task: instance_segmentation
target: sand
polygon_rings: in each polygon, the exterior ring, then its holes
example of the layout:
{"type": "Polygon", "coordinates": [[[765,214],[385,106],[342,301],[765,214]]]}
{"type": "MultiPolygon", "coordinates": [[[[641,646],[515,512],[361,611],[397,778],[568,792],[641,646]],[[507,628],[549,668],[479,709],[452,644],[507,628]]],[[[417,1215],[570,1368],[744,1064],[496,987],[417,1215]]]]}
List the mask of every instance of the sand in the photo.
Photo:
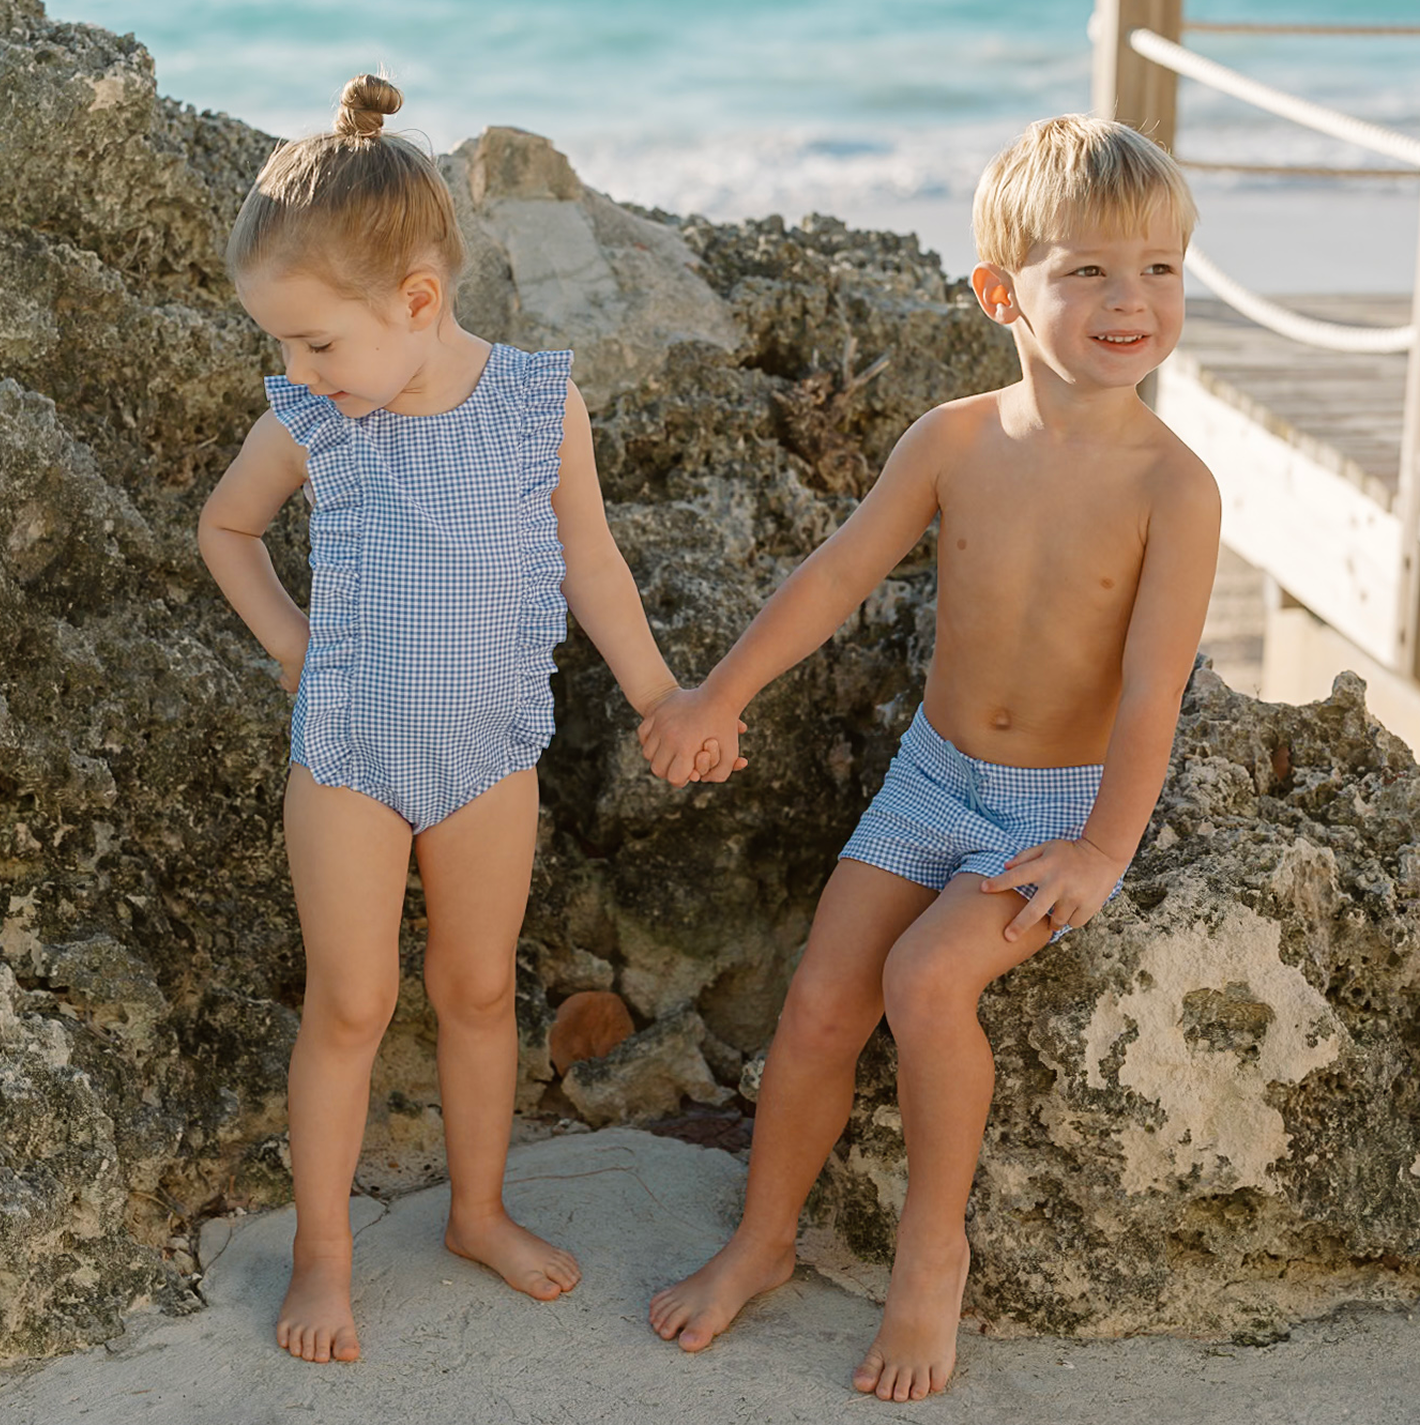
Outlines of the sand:
{"type": "Polygon", "coordinates": [[[957,1380],[948,1394],[916,1405],[886,1405],[852,1391],[849,1375],[876,1328],[877,1307],[808,1269],[756,1304],[708,1351],[693,1357],[653,1336],[644,1318],[651,1293],[698,1264],[726,1237],[737,1212],[745,1167],[729,1154],[624,1128],[518,1146],[510,1155],[508,1200],[514,1212],[540,1233],[577,1251],[586,1276],[575,1292],[553,1304],[537,1304],[440,1247],[448,1189],[431,1188],[385,1204],[355,1198],[357,1312],[365,1354],[358,1364],[316,1366],[293,1360],[274,1348],[271,1323],[282,1292],[294,1222],[291,1210],[209,1222],[202,1234],[204,1310],[185,1318],[137,1315],[122,1339],[2,1378],[0,1418],[12,1425],[258,1425],[311,1420],[324,1425],[554,1425],[698,1425],[702,1422],[834,1422],[911,1419],[996,1425],[1414,1425],[1420,1393],[1420,1324],[1413,1313],[1358,1309],[1294,1329],[1290,1340],[1262,1348],[1156,1338],[1109,1342],[988,1339],[963,1325],[957,1380]]]}

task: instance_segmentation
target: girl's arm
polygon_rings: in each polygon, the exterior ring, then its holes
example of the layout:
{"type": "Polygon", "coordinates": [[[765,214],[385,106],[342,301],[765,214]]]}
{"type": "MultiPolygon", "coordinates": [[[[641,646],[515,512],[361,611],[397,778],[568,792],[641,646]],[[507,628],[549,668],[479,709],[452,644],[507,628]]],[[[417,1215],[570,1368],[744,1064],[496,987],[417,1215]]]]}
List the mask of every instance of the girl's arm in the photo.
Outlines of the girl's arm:
{"type": "Polygon", "coordinates": [[[199,550],[216,582],[263,648],[282,666],[281,687],[295,692],[309,635],[308,619],[280,583],[261,537],[281,507],[306,479],[305,454],[272,413],[266,412],[254,425],[237,457],[209,496],[198,523],[199,550]]]}
{"type": "Polygon", "coordinates": [[[562,589],[570,610],[606,662],[628,701],[644,717],[678,687],[654,640],[633,577],[609,530],[595,467],[590,423],[584,400],[574,384],[568,383],[559,483],[551,499],[557,517],[566,568],[562,589]]]}
{"type": "Polygon", "coordinates": [[[705,780],[724,781],[737,764],[739,716],[759,690],[820,646],[915,545],[939,509],[938,478],[952,423],[949,411],[940,407],[919,420],[899,440],[875,485],[849,519],[788,577],[700,687],[655,712],[640,728],[643,751],[654,772],[678,786],[697,778],[695,751],[711,741],[718,744],[720,763],[705,780]]]}

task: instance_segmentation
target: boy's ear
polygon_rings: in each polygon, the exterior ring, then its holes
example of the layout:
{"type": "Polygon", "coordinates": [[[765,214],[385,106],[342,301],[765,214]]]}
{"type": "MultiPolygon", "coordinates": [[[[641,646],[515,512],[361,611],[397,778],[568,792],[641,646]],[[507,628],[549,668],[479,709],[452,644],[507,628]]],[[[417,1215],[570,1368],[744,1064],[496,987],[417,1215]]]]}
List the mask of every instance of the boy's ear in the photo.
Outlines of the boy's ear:
{"type": "Polygon", "coordinates": [[[399,287],[399,299],[414,331],[425,330],[437,320],[442,310],[444,301],[444,285],[440,276],[435,272],[428,270],[419,270],[410,274],[399,287]]]}
{"type": "Polygon", "coordinates": [[[1011,277],[1007,271],[995,264],[978,263],[973,270],[971,278],[973,290],[982,309],[991,319],[1002,324],[1009,324],[1019,314],[1014,306],[1011,277]]]}

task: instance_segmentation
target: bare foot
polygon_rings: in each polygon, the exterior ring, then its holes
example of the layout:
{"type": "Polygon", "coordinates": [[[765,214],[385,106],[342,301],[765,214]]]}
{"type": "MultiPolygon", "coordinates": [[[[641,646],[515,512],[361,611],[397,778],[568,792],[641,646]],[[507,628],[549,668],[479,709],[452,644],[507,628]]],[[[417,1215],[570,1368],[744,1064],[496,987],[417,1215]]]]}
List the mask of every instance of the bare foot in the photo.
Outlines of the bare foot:
{"type": "Polygon", "coordinates": [[[653,1329],[665,1340],[677,1339],[683,1351],[697,1352],[708,1346],[715,1336],[727,1328],[750,1298],[783,1284],[792,1274],[795,1262],[794,1246],[775,1251],[741,1241],[737,1235],[703,1267],[681,1282],[657,1294],[650,1303],[649,1318],[653,1329]]]}
{"type": "Polygon", "coordinates": [[[450,1221],[444,1243],[451,1251],[488,1267],[499,1274],[508,1285],[538,1300],[549,1301],[574,1288],[580,1280],[580,1268],[572,1254],[555,1247],[518,1225],[504,1213],[478,1220],[450,1221]]]}
{"type": "Polygon", "coordinates": [[[969,1248],[964,1237],[948,1250],[921,1254],[899,1245],[881,1326],[874,1342],[852,1378],[855,1389],[891,1401],[917,1400],[945,1390],[954,1368],[961,1302],[970,1262],[969,1248]]]}
{"type": "Polygon", "coordinates": [[[290,1282],[279,1316],[276,1331],[277,1343],[295,1357],[312,1362],[353,1361],[359,1358],[360,1350],[350,1303],[351,1247],[347,1242],[343,1248],[301,1255],[294,1262],[290,1282]]]}

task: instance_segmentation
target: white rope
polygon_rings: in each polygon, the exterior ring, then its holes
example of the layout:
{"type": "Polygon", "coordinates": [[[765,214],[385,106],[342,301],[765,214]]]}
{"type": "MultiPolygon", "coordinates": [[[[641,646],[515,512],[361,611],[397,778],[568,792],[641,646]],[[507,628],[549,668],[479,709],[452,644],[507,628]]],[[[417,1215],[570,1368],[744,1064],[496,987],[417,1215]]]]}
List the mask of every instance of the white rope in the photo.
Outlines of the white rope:
{"type": "Polygon", "coordinates": [[[1185,255],[1185,267],[1224,301],[1244,316],[1278,334],[1307,345],[1343,352],[1376,354],[1410,351],[1416,344],[1416,325],[1397,328],[1355,327],[1309,318],[1270,301],[1244,287],[1221,271],[1204,253],[1194,246],[1185,255]]]}
{"type": "Polygon", "coordinates": [[[1420,167],[1420,140],[1285,93],[1262,84],[1172,42],[1147,29],[1135,29],[1129,32],[1129,44],[1137,53],[1170,70],[1231,95],[1277,115],[1351,143],[1420,167]]]}

